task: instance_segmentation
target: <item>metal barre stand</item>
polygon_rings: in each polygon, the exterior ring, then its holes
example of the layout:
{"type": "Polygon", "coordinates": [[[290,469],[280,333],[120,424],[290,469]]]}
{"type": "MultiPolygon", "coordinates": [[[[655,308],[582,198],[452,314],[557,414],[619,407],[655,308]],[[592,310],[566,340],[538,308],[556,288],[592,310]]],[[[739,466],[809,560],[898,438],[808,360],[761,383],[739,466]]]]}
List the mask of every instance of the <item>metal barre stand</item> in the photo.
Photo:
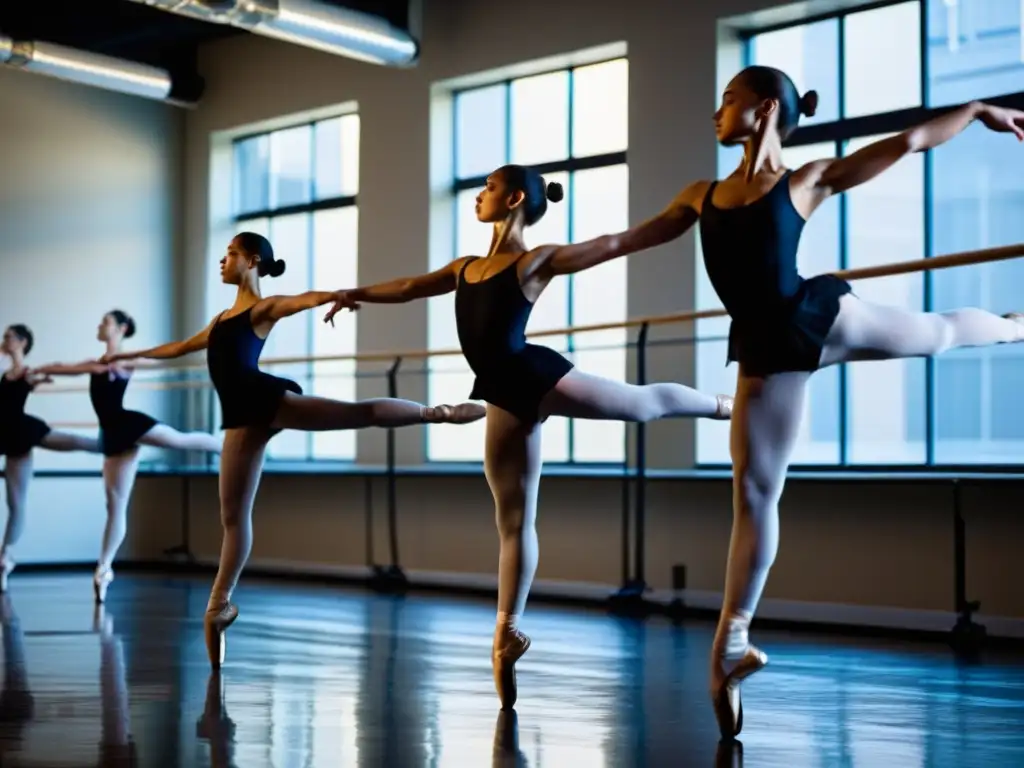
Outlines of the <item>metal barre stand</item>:
{"type": "MultiPolygon", "coordinates": [[[[385,593],[405,593],[409,588],[409,581],[400,564],[398,542],[397,503],[396,440],[394,427],[387,429],[386,453],[387,457],[386,479],[387,483],[387,511],[390,558],[391,565],[378,565],[373,560],[372,537],[372,510],[368,510],[367,524],[368,538],[367,550],[368,562],[372,572],[369,583],[371,588],[385,593]]],[[[402,362],[402,357],[396,357],[387,372],[388,396],[392,398],[398,398],[397,375],[402,362]]]]}

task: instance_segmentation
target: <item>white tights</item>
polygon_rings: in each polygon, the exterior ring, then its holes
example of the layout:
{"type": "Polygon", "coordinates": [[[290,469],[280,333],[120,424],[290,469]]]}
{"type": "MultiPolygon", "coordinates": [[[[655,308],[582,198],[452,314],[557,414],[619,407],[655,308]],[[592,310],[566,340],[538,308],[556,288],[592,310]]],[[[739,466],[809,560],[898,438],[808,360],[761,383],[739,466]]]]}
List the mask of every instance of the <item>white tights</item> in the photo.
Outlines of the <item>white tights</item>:
{"type": "MultiPolygon", "coordinates": [[[[800,423],[810,373],[800,372],[779,373],[762,378],[745,376],[741,368],[731,424],[730,445],[733,463],[733,522],[722,611],[715,640],[714,655],[737,658],[745,652],[747,627],[756,609],[778,549],[779,537],[778,507],[800,423]]],[[[1020,320],[1003,318],[978,309],[963,309],[941,313],[913,312],[866,302],[850,294],[841,298],[839,315],[826,339],[821,358],[821,367],[852,361],[897,359],[935,355],[955,348],[1024,341],[1024,325],[1020,320]]]]}
{"type": "MultiPolygon", "coordinates": [[[[536,570],[539,556],[536,523],[538,494],[541,471],[541,424],[526,424],[500,408],[488,406],[485,445],[485,474],[495,502],[496,520],[500,543],[497,640],[502,631],[514,628],[524,610],[536,570]]],[[[542,416],[561,416],[586,419],[643,422],[662,418],[695,417],[720,418],[719,398],[676,383],[635,385],[602,378],[573,369],[545,397],[539,406],[542,416]]]]}

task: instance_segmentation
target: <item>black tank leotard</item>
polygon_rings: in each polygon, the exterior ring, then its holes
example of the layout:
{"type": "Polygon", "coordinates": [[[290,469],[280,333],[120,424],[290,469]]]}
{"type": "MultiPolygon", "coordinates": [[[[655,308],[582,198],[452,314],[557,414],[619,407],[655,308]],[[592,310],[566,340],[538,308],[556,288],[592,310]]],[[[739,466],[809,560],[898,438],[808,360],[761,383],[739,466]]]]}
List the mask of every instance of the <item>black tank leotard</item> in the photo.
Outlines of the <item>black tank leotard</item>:
{"type": "Polygon", "coordinates": [[[769,192],[754,202],[735,208],[717,208],[712,201],[717,182],[711,184],[703,201],[700,219],[700,232],[706,272],[731,318],[727,362],[738,361],[745,375],[761,376],[790,371],[813,371],[818,368],[825,339],[839,313],[839,298],[852,290],[848,282],[832,275],[803,279],[797,271],[797,251],[805,221],[793,204],[790,192],[790,174],[788,170],[769,192]]]}
{"type": "Polygon", "coordinates": [[[251,326],[251,308],[228,318],[219,317],[209,333],[207,351],[208,370],[221,404],[223,429],[257,426],[268,427],[274,420],[285,392],[289,391],[301,395],[303,390],[296,382],[259,371],[258,361],[266,340],[257,336],[251,326]]]}
{"type": "Polygon", "coordinates": [[[135,447],[142,436],[159,423],[156,419],[138,411],[126,410],[122,404],[131,374],[124,375],[116,373],[105,372],[91,374],[89,391],[92,404],[100,425],[100,446],[104,456],[117,456],[135,447]]]}
{"type": "Polygon", "coordinates": [[[0,455],[11,456],[22,456],[38,445],[52,429],[40,419],[24,413],[25,404],[33,386],[23,377],[12,379],[3,374],[0,378],[0,455]]]}
{"type": "Polygon", "coordinates": [[[484,401],[508,411],[525,423],[536,423],[539,419],[539,406],[542,399],[573,367],[572,363],[550,348],[526,343],[525,330],[533,305],[523,294],[515,263],[486,279],[473,283],[465,280],[466,269],[475,258],[466,261],[459,275],[455,299],[457,331],[462,351],[476,377],[470,398],[484,401]]]}

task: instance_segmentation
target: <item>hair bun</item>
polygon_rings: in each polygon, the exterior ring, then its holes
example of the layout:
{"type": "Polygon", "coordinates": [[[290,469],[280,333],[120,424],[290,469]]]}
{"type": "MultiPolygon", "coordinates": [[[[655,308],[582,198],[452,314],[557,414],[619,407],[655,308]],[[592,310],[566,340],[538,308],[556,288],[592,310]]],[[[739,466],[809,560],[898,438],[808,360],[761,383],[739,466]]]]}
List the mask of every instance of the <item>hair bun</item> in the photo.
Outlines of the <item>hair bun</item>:
{"type": "Polygon", "coordinates": [[[558,203],[564,198],[564,190],[562,185],[557,182],[549,182],[546,187],[546,196],[549,201],[553,203],[558,203]]]}
{"type": "Polygon", "coordinates": [[[808,117],[812,117],[815,115],[819,101],[818,93],[814,90],[810,90],[801,97],[799,104],[800,113],[808,117]]]}
{"type": "Polygon", "coordinates": [[[285,261],[278,259],[271,264],[269,271],[269,275],[272,277],[280,277],[285,271],[286,266],[285,261]]]}

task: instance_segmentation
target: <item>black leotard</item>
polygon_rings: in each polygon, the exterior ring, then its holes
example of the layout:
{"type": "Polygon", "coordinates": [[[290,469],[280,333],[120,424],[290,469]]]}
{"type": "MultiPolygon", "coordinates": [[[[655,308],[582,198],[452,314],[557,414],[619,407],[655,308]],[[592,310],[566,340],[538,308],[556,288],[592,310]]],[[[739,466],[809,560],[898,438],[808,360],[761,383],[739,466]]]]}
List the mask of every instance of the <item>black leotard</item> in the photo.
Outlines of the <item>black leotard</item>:
{"type": "Polygon", "coordinates": [[[823,275],[806,280],[799,275],[796,262],[799,243],[805,221],[793,204],[790,192],[790,174],[788,170],[769,192],[754,202],[735,208],[717,208],[712,201],[717,182],[711,184],[703,201],[700,220],[700,232],[706,270],[712,284],[731,318],[727,362],[738,361],[745,375],[760,376],[789,371],[813,371],[818,368],[825,339],[839,313],[839,298],[852,290],[848,282],[832,275],[823,275]]]}
{"type": "Polygon", "coordinates": [[[24,413],[25,404],[33,386],[23,377],[12,379],[3,374],[0,378],[0,455],[11,456],[22,456],[38,445],[52,429],[40,419],[24,413]]]}
{"type": "Polygon", "coordinates": [[[519,281],[516,262],[489,278],[474,283],[465,281],[465,270],[475,258],[466,261],[459,275],[455,299],[457,331],[462,351],[476,377],[470,398],[482,400],[508,411],[525,423],[536,423],[539,419],[539,406],[542,399],[573,367],[572,363],[550,348],[526,343],[525,330],[533,305],[523,294],[519,281]]]}
{"type": "Polygon", "coordinates": [[[226,429],[250,426],[269,426],[273,421],[286,391],[301,395],[303,390],[296,382],[259,371],[258,361],[266,340],[257,336],[251,325],[251,308],[228,318],[219,317],[209,333],[207,351],[208,370],[221,404],[223,422],[221,428],[226,429]]]}
{"type": "Polygon", "coordinates": [[[123,401],[130,378],[130,374],[122,375],[115,373],[105,372],[91,374],[89,391],[92,404],[100,425],[100,446],[104,456],[117,456],[135,447],[142,436],[160,422],[146,414],[124,408],[123,401]]]}

